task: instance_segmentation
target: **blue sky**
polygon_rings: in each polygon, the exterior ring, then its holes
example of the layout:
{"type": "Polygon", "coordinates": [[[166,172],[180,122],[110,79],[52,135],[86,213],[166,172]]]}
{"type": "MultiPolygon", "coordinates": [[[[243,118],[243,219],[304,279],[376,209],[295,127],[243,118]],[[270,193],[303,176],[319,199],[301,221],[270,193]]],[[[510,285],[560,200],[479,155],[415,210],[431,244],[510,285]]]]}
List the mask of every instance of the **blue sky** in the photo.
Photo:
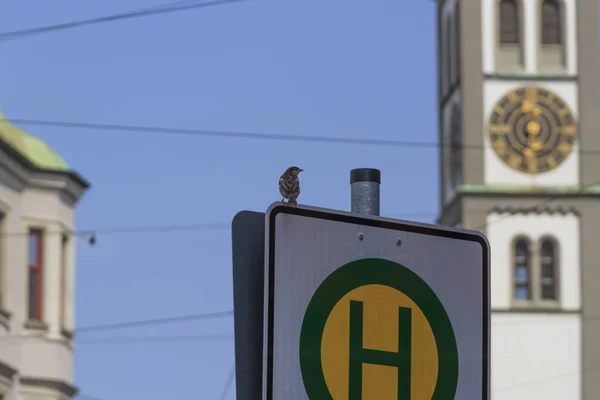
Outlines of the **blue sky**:
{"type": "MultiPolygon", "coordinates": [[[[7,118],[16,118],[303,135],[433,141],[437,139],[435,40],[435,9],[433,1],[315,1],[248,0],[242,3],[110,23],[39,35],[0,44],[0,105],[7,118]]],[[[349,170],[360,166],[382,169],[382,215],[400,217],[409,214],[431,214],[412,219],[431,222],[438,204],[437,149],[427,149],[291,142],[22,126],[47,142],[94,186],[77,207],[77,225],[79,229],[202,223],[229,223],[238,210],[262,211],[279,198],[276,181],[285,168],[293,163],[303,167],[300,203],[349,210],[349,170]]],[[[229,229],[99,236],[95,248],[80,240],[77,250],[77,326],[81,326],[227,310],[232,308],[231,245],[229,229]]],[[[187,343],[81,344],[76,347],[75,381],[84,394],[103,400],[219,399],[233,362],[233,340],[187,343]]],[[[0,3],[0,30],[4,32],[86,18],[162,4],[160,0],[50,1],[21,0],[0,3]]],[[[84,339],[161,335],[233,334],[233,319],[216,320],[88,334],[84,339]]],[[[236,398],[232,389],[226,399],[236,398]]]]}

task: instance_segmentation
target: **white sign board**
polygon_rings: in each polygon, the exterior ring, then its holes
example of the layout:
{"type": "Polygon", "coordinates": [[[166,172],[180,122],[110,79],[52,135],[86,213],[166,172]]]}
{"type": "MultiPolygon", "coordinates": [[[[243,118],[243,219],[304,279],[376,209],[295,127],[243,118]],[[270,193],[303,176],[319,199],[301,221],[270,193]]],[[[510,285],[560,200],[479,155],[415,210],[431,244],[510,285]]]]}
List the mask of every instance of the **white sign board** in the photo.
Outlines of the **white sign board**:
{"type": "Polygon", "coordinates": [[[484,236],[475,232],[302,206],[295,207],[273,204],[266,213],[265,300],[265,322],[263,400],[489,400],[489,245],[484,236]]]}

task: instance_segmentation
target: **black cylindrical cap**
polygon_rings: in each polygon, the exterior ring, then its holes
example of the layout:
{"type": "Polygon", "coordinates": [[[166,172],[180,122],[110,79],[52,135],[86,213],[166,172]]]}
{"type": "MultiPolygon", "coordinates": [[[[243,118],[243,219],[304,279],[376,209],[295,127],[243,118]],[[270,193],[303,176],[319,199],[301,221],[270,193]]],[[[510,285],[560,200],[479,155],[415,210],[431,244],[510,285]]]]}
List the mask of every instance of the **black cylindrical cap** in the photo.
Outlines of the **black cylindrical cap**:
{"type": "Polygon", "coordinates": [[[376,182],[381,185],[381,174],[380,170],[371,168],[360,168],[351,170],[350,175],[350,183],[361,182],[376,182]]]}

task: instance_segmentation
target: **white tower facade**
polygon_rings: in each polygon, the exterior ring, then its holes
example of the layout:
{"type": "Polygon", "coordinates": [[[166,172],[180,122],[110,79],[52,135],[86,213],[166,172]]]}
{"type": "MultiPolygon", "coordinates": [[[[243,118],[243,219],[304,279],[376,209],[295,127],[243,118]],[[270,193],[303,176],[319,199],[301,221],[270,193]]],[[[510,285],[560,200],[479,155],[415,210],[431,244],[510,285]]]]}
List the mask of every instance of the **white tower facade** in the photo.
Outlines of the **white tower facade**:
{"type": "Polygon", "coordinates": [[[490,241],[492,258],[491,270],[492,344],[491,351],[492,399],[592,400],[600,398],[600,272],[596,261],[600,255],[596,241],[600,234],[600,125],[598,119],[598,2],[594,0],[438,0],[437,5],[438,28],[440,139],[445,145],[440,150],[440,223],[483,231],[490,241]]]}

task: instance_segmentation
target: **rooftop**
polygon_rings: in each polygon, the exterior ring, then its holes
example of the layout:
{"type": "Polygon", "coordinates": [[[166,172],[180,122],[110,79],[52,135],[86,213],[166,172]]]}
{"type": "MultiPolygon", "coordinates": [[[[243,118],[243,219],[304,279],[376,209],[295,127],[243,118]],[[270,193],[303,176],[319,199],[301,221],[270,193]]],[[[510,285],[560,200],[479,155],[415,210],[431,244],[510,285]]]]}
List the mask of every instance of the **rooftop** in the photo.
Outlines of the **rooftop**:
{"type": "Polygon", "coordinates": [[[0,139],[23,156],[36,167],[43,170],[56,171],[69,171],[68,164],[54,151],[44,142],[36,137],[10,123],[0,110],[0,139]]]}

